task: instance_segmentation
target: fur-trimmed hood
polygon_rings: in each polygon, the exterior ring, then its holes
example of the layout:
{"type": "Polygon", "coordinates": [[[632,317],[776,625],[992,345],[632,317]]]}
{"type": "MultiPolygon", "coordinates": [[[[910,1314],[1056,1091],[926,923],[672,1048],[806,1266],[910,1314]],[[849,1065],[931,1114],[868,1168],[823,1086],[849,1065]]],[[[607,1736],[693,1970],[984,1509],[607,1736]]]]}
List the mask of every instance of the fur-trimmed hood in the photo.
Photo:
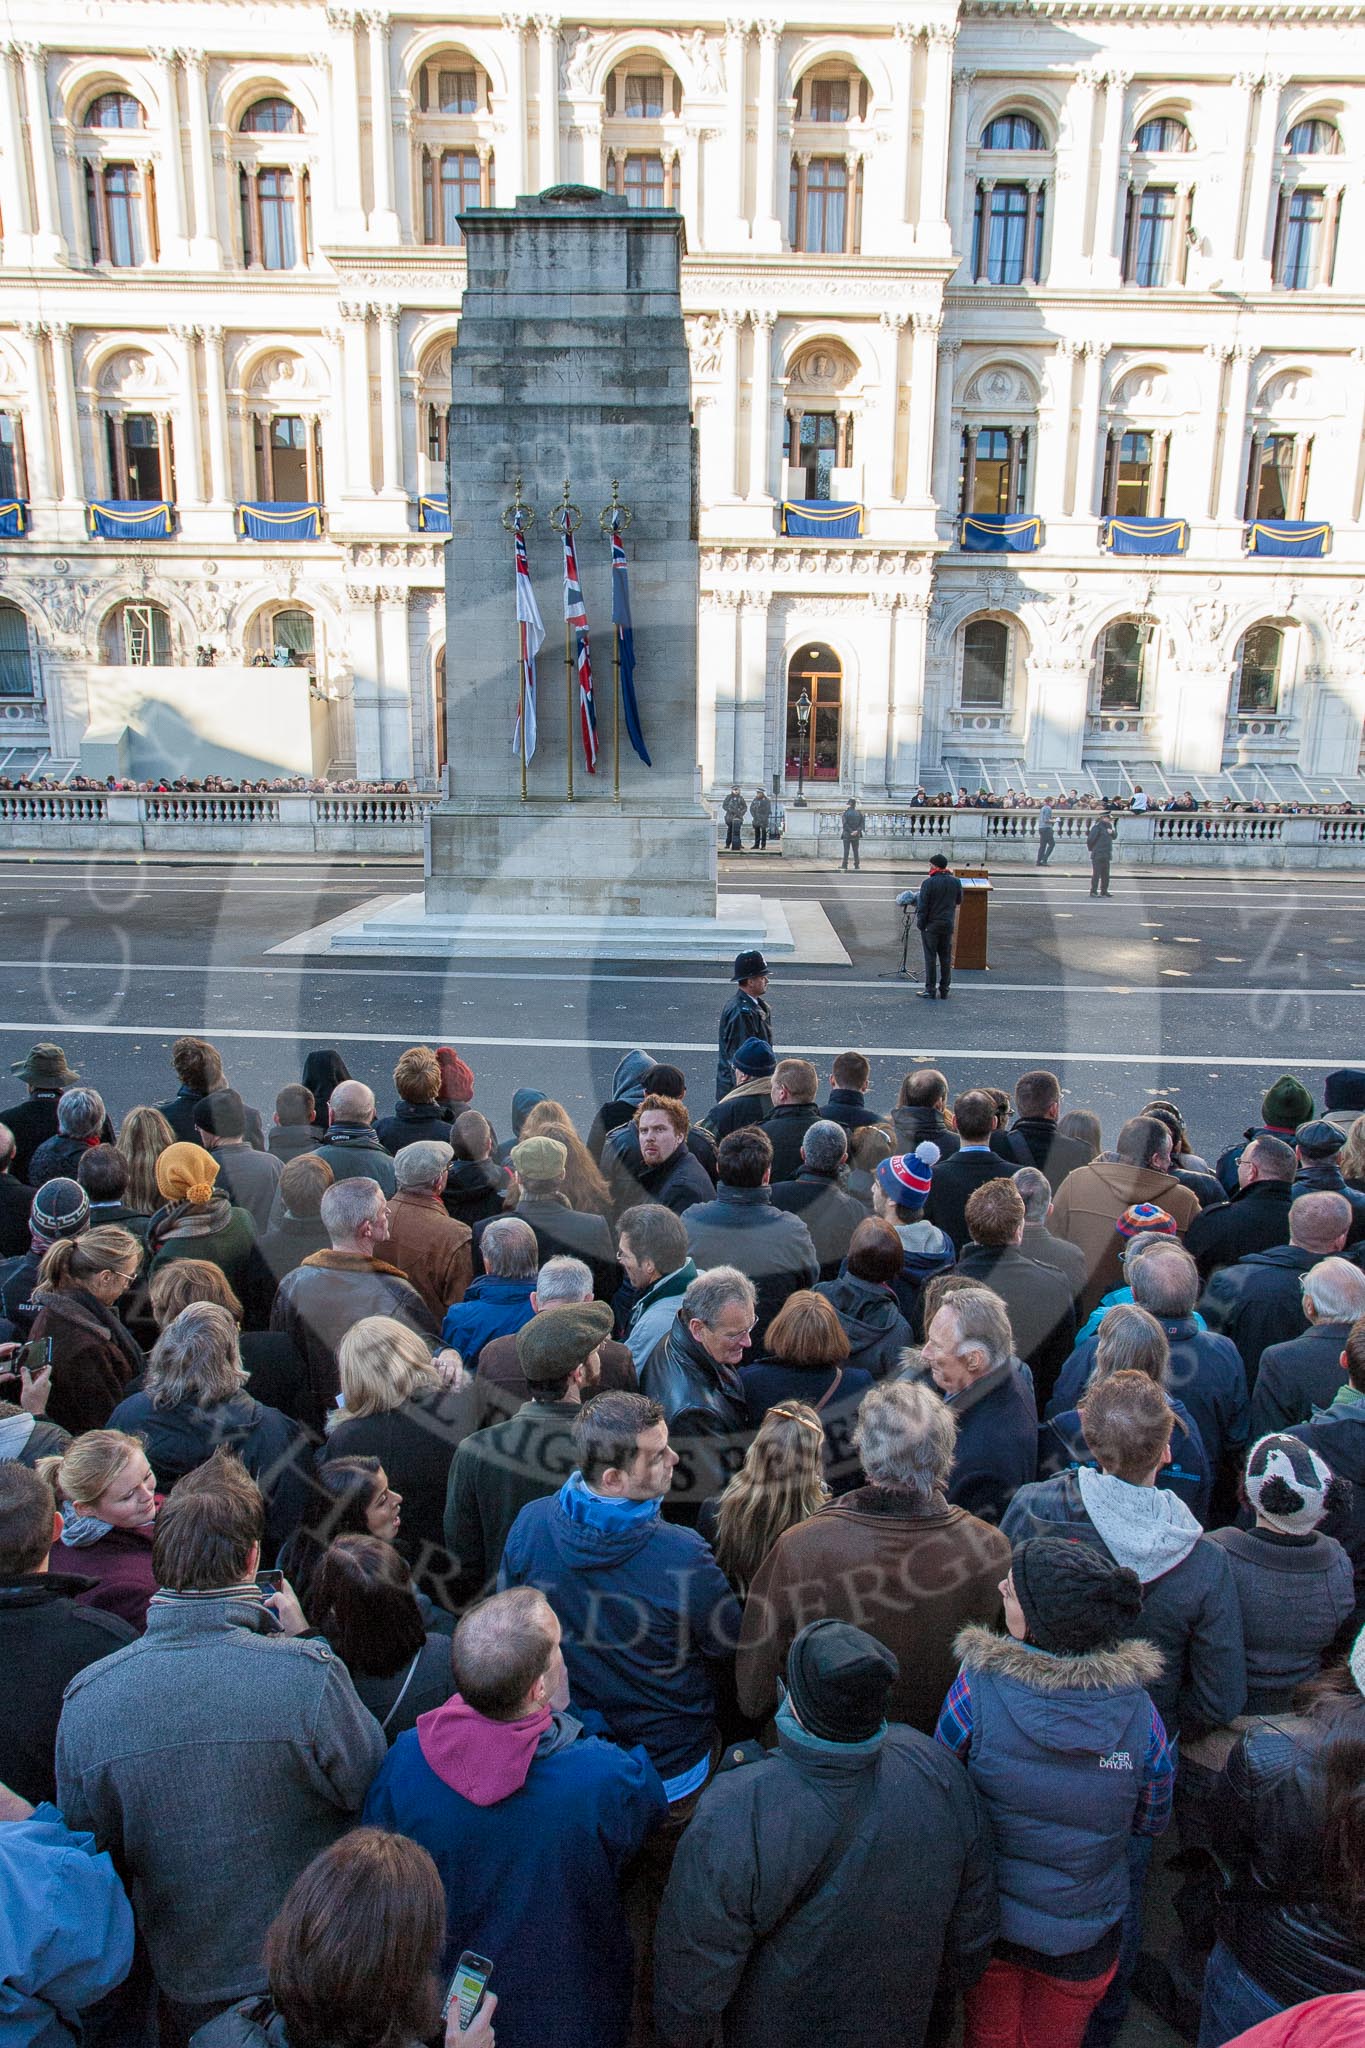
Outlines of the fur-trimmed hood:
{"type": "Polygon", "coordinates": [[[1038,1694],[1058,1694],[1066,1691],[1111,1692],[1148,1687],[1162,1675],[1163,1658],[1154,1645],[1140,1638],[1123,1642],[1107,1650],[1062,1654],[1044,1652],[976,1623],[966,1626],[955,1639],[954,1650],[964,1667],[1000,1679],[1012,1680],[1038,1694]]]}

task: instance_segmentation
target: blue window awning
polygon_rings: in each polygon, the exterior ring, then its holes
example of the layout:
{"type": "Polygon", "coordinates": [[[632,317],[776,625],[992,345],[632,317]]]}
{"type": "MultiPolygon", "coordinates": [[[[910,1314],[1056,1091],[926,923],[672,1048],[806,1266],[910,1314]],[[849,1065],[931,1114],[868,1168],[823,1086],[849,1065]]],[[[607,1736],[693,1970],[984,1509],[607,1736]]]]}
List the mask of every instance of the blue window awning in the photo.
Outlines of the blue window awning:
{"type": "Polygon", "coordinates": [[[86,509],[88,530],[94,536],[119,540],[166,537],[174,531],[175,506],[167,501],[116,501],[88,502],[86,509]]]}
{"type": "Polygon", "coordinates": [[[1252,555],[1282,557],[1321,557],[1330,545],[1332,530],[1330,524],[1312,524],[1300,521],[1274,520],[1256,520],[1248,526],[1246,537],[1246,551],[1252,555]]]}
{"type": "Polygon", "coordinates": [[[319,539],[322,531],[322,506],[312,502],[242,502],[235,507],[239,537],[271,541],[298,541],[319,539]]]}
{"type": "Polygon", "coordinates": [[[1179,518],[1124,516],[1114,516],[1104,521],[1104,544],[1113,554],[1175,556],[1187,552],[1189,536],[1189,523],[1179,518]]]}
{"type": "Polygon", "coordinates": [[[418,498],[418,527],[420,531],[447,534],[452,530],[448,501],[445,497],[423,495],[418,498]]]}
{"type": "Polygon", "coordinates": [[[21,537],[28,532],[29,523],[27,502],[20,499],[0,502],[0,538],[21,537]]]}
{"type": "Polygon", "coordinates": [[[1042,521],[1037,515],[988,515],[965,515],[960,522],[960,547],[967,552],[1032,552],[1041,547],[1043,534],[1042,521]]]}
{"type": "Polygon", "coordinates": [[[834,538],[860,538],[862,531],[863,507],[861,503],[812,500],[782,501],[782,532],[789,537],[834,538]]]}

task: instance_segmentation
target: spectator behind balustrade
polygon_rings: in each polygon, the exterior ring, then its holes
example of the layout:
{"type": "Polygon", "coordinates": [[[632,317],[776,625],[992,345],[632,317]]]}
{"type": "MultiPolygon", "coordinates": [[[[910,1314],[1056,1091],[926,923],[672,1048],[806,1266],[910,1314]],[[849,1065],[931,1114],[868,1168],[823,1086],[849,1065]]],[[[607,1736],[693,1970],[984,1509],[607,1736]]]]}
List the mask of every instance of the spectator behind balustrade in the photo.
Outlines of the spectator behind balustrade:
{"type": "Polygon", "coordinates": [[[699,1533],[711,1544],[722,1570],[739,1598],[743,1600],[757,1571],[786,1530],[806,1520],[831,1498],[824,1476],[824,1430],[817,1412],[802,1401],[782,1401],[769,1408],[745,1454],[744,1463],[720,1494],[704,1501],[698,1521],[699,1533]]]}
{"type": "Polygon", "coordinates": [[[1241,1736],[1222,1774],[1213,1811],[1214,1846],[1227,1877],[1217,1941],[1205,1974],[1200,2044],[1216,2048],[1285,2009],[1322,1995],[1365,1991],[1365,1832],[1361,1812],[1361,1785],[1365,1772],[1365,1640],[1358,1636],[1346,1661],[1306,1684],[1296,1697],[1297,1717],[1255,1723],[1241,1736]]]}
{"type": "Polygon", "coordinates": [[[246,1141],[246,1110],[238,1092],[225,1087],[201,1099],[193,1108],[196,1142],[214,1157],[218,1165],[220,1191],[251,1215],[258,1239],[266,1233],[281,1173],[280,1163],[269,1151],[253,1150],[246,1141]]]}
{"type": "Polygon", "coordinates": [[[261,1242],[261,1256],[267,1268],[277,1281],[312,1255],[329,1247],[330,1240],[320,1215],[322,1199],[333,1183],[332,1167],[317,1152],[310,1139],[310,1149],[289,1160],[281,1172],[277,1200],[269,1228],[261,1242]]]}
{"type": "Polygon", "coordinates": [[[439,1321],[449,1306],[462,1300],[472,1276],[472,1234],[469,1227],[448,1216],[442,1199],[453,1154],[445,1141],[416,1141],[405,1144],[393,1161],[398,1190],[388,1205],[388,1234],[377,1248],[378,1256],[400,1269],[414,1286],[434,1318],[439,1321]]]}
{"type": "MultiPolygon", "coordinates": [[[[479,1430],[514,1415],[533,1394],[520,1360],[519,1343],[524,1324],[516,1332],[491,1339],[480,1350],[475,1385],[475,1428],[479,1430]]],[[[558,1256],[541,1264],[530,1300],[536,1314],[555,1307],[583,1305],[594,1301],[592,1273],[580,1259],[558,1256]]],[[[613,1341],[608,1333],[597,1347],[599,1363],[597,1389],[638,1392],[638,1376],[628,1347],[613,1341]]]]}
{"type": "MultiPolygon", "coordinates": [[[[1175,1417],[1171,1461],[1158,1472],[1157,1486],[1176,1493],[1203,1526],[1208,1523],[1213,1473],[1199,1430],[1185,1405],[1170,1393],[1170,1346],[1161,1323],[1146,1310],[1130,1302],[1106,1310],[1094,1349],[1092,1369],[1079,1397],[1119,1371],[1140,1371],[1163,1389],[1175,1417]]],[[[1060,1471],[1094,1464],[1078,1406],[1052,1413],[1039,1429],[1039,1478],[1050,1478],[1060,1471]]]]}
{"type": "Polygon", "coordinates": [[[443,2030],[440,2018],[448,1972],[444,1967],[445,1899],[432,1858],[419,1845],[381,1829],[358,1827],[316,1857],[293,1883],[264,1939],[268,1994],[244,2000],[198,2031],[192,2048],[313,2048],[316,2043],[361,2043],[373,2039],[376,2016],[382,2015],[386,2037],[396,2043],[429,2041],[439,2034],[446,2048],[493,2048],[497,1994],[490,1988],[469,2030],[461,2031],[458,1999],[443,2030]]]}
{"type": "Polygon", "coordinates": [[[457,1449],[475,1426],[475,1394],[466,1377],[449,1387],[432,1359],[428,1342],[394,1319],[378,1315],[361,1318],[342,1337],[338,1355],[342,1407],[319,1455],[320,1467],[333,1459],[377,1458],[404,1504],[400,1548],[412,1566],[422,1590],[438,1598],[451,1568],[445,1553],[442,1523],[450,1468],[457,1449]]]}
{"type": "Polygon", "coordinates": [[[53,1571],[50,1555],[63,1527],[50,1484],[37,1472],[10,1460],[0,1462],[0,1780],[34,1803],[55,1800],[55,1743],[64,1690],[77,1671],[134,1639],[135,1627],[88,1599],[99,1583],[80,1570],[74,1557],[71,1571],[53,1571]]]}
{"type": "Polygon", "coordinates": [[[616,1742],[641,1745],[661,1775],[670,1802],[684,1814],[711,1770],[717,1738],[715,1668],[732,1658],[739,1633],[740,1611],[709,1548],[693,1530],[662,1521],[658,1512],[677,1463],[661,1408],[643,1395],[602,1394],[582,1409],[573,1426],[579,1465],[555,1496],[530,1503],[518,1516],[505,1545],[500,1586],[535,1585],[546,1595],[565,1633],[565,1653],[574,1704],[600,1712],[616,1742]]]}
{"type": "Polygon", "coordinates": [[[1251,1406],[1251,1431],[1255,1437],[1311,1420],[1318,1412],[1329,1409],[1344,1384],[1341,1357],[1352,1324],[1365,1313],[1365,1272],[1341,1256],[1320,1260],[1301,1280],[1302,1309],[1309,1326],[1303,1336],[1266,1347],[1262,1354],[1251,1406]]]}
{"type": "Polygon", "coordinates": [[[109,1855],[98,1852],[91,1834],[70,1829],[49,1798],[36,1805],[0,1781],[0,2011],[7,2041],[17,2048],[73,2048],[84,2035],[79,2015],[94,2007],[127,1977],[134,1954],[134,1922],[128,1899],[109,1855]]]}
{"type": "Polygon", "coordinates": [[[1039,1403],[1045,1402],[1074,1346],[1076,1326],[1071,1287],[1052,1267],[1030,1258],[1021,1250],[1026,1217],[1023,1200],[1012,1179],[996,1177],[976,1189],[966,1202],[967,1239],[959,1255],[956,1274],[998,1294],[1007,1307],[1016,1353],[1030,1365],[1039,1403]]]}
{"type": "Polygon", "coordinates": [[[397,1191],[393,1163],[375,1129],[376,1107],[373,1092],[363,1083],[348,1079],[337,1082],[327,1102],[328,1128],[316,1149],[331,1167],[336,1182],[355,1176],[377,1181],[387,1198],[397,1191]]]}
{"type": "Polygon", "coordinates": [[[175,1140],[174,1131],[160,1110],[147,1106],[140,1106],[126,1112],[119,1130],[117,1146],[128,1164],[129,1180],[125,1199],[129,1207],[139,1215],[149,1217],[163,1201],[156,1179],[156,1163],[160,1156],[175,1140]]]}
{"type": "Polygon", "coordinates": [[[815,1292],[831,1301],[850,1344],[849,1365],[879,1381],[898,1369],[904,1349],[913,1343],[913,1333],[901,1310],[895,1284],[902,1271],[903,1249],[896,1227],[884,1217],[865,1217],[854,1232],[838,1278],[817,1284],[815,1292]]]}
{"type": "Polygon", "coordinates": [[[907,1074],[902,1081],[892,1119],[896,1141],[907,1151],[916,1151],[922,1142],[929,1141],[937,1145],[939,1157],[948,1158],[958,1149],[958,1135],[947,1118],[948,1084],[946,1076],[935,1068],[921,1068],[907,1074]]]}
{"type": "Polygon", "coordinates": [[[800,1217],[775,1209],[771,1195],[772,1148],[764,1128],[744,1127],[725,1137],[718,1150],[718,1180],[716,1200],[692,1206],[684,1215],[690,1253],[700,1272],[717,1266],[737,1267],[751,1278],[757,1293],[757,1342],[761,1344],[768,1324],[790,1294],[800,1288],[813,1286],[820,1273],[811,1235],[800,1217]]]}
{"type": "Polygon", "coordinates": [[[1241,1357],[1250,1389],[1254,1392],[1262,1354],[1267,1348],[1302,1336],[1309,1326],[1302,1299],[1302,1278],[1321,1260],[1344,1250],[1350,1236],[1351,1210],[1343,1195],[1328,1192],[1297,1196],[1291,1204],[1289,1218],[1289,1243],[1247,1255],[1235,1264],[1218,1269],[1209,1279],[1199,1305],[1210,1329],[1230,1337],[1241,1357]]]}
{"type": "Polygon", "coordinates": [[[448,1144],[451,1118],[439,1107],[443,1081],[440,1061],[432,1047],[421,1045],[406,1049],[394,1067],[393,1078],[398,1100],[392,1113],[379,1121],[375,1129],[380,1142],[389,1153],[394,1155],[405,1146],[426,1141],[448,1144]]]}
{"type": "Polygon", "coordinates": [[[311,1586],[310,1617],[348,1671],[361,1704],[376,1717],[389,1747],[423,1715],[444,1704],[452,1692],[449,1633],[428,1633],[407,1562],[394,1546],[373,1536],[350,1533],[334,1538],[319,1562],[311,1586]]]}
{"type": "Polygon", "coordinates": [[[267,1138],[267,1150],[285,1166],[295,1158],[309,1155],[316,1145],[318,1134],[313,1125],[316,1107],[311,1091],[301,1084],[291,1083],[278,1090],[272,1122],[267,1138]]]}
{"type": "Polygon", "coordinates": [[[129,1180],[129,1171],[126,1159],[116,1146],[101,1143],[85,1151],[77,1164],[75,1178],[90,1200],[90,1226],[116,1225],[127,1230],[140,1241],[144,1240],[148,1218],[129,1207],[125,1199],[129,1180]]]}
{"type": "Polygon", "coordinates": [[[323,1196],[319,1215],[331,1241],[329,1249],[311,1254],[280,1282],[271,1313],[271,1328],[289,1333],[305,1362],[313,1410],[310,1420],[319,1429],[339,1390],[338,1350],[344,1335],[357,1321],[370,1316],[390,1316],[415,1332],[434,1351],[440,1328],[418,1293],[398,1269],[380,1258],[377,1251],[388,1231],[388,1203],[381,1187],[373,1179],[351,1176],[336,1182],[323,1196]]]}
{"type": "Polygon", "coordinates": [[[703,1500],[720,1490],[741,1463],[749,1432],[748,1405],[739,1367],[750,1342],[757,1313],[757,1292],[748,1275],[735,1266],[720,1265],[699,1272],[682,1295],[675,1317],[640,1369],[640,1391],[661,1407],[678,1463],[667,1505],[671,1518],[695,1526],[703,1500]]]}
{"type": "Polygon", "coordinates": [[[963,1773],[937,1744],[904,1725],[889,1725],[897,1660],[874,1636],[837,1618],[812,1621],[793,1641],[785,1666],[787,1694],[777,1718],[777,1748],[712,1781],[679,1847],[657,1931],[655,2016],[663,2042],[682,2048],[723,2037],[729,2048],[769,2048],[819,2037],[832,1983],[839,1985],[837,2033],[850,2043],[895,2040],[899,2048],[923,2048],[938,1985],[950,1996],[978,1976],[999,1926],[989,1829],[963,1773]]]}
{"type": "Polygon", "coordinates": [[[623,1211],[618,1223],[618,1259],[633,1296],[625,1329],[625,1344],[638,1371],[673,1322],[679,1300],[698,1272],[688,1252],[686,1229],[679,1215],[656,1203],[643,1203],[623,1211]]]}
{"type": "Polygon", "coordinates": [[[34,1149],[28,1164],[26,1179],[34,1190],[56,1177],[76,1178],[78,1165],[87,1151],[101,1142],[101,1134],[108,1122],[102,1097],[90,1087],[69,1087],[57,1100],[57,1132],[34,1149]]]}
{"type": "Polygon", "coordinates": [[[764,1720],[778,1704],[778,1684],[793,1640],[812,1611],[857,1621],[892,1652],[900,1667],[887,1704],[887,1716],[931,1733],[956,1668],[951,1646],[958,1631],[968,1621],[996,1621],[1000,1611],[999,1580],[1008,1562],[1009,1544],[993,1529],[945,1498],[957,1433],[952,1412],[928,1385],[887,1382],[873,1389],[862,1401],[855,1438],[867,1484],[811,1515],[779,1538],[749,1586],[736,1672],[739,1705],[745,1714],[764,1720]]]}
{"type": "Polygon", "coordinates": [[[265,1541],[271,1554],[282,1544],[302,1513],[312,1448],[302,1425],[253,1397],[242,1362],[237,1321],[230,1308],[207,1300],[186,1305],[163,1329],[149,1357],[141,1388],[122,1399],[110,1418],[111,1428],[132,1432],[144,1445],[160,1491],[166,1493],[181,1476],[205,1463],[221,1447],[232,1451],[261,1490],[265,1506],[265,1541]]]}
{"type": "Polygon", "coordinates": [[[626,2048],[634,1961],[621,1895],[622,1873],[666,1813],[663,1788],[646,1756],[585,1734],[570,1708],[559,1622],[541,1594],[525,1587],[482,1602],[463,1617],[450,1647],[455,1695],[396,1743],[370,1792],[365,1819],[421,1842],[435,1861],[446,1896],[446,1968],[466,1949],[494,1958],[499,1995],[498,2036],[502,2048],[626,2048]]]}
{"type": "Polygon", "coordinates": [[[1047,1227],[1052,1211],[1052,1191],[1045,1175],[1036,1167],[1021,1167],[1010,1177],[1024,1204],[1025,1218],[1020,1248],[1024,1255],[1061,1273],[1072,1293],[1073,1301],[1078,1300],[1084,1287],[1086,1268],[1084,1252],[1068,1241],[1052,1234],[1047,1227]]]}
{"type": "Polygon", "coordinates": [[[1123,1928],[1131,1903],[1135,1841],[1145,1866],[1152,1840],[1169,1826],[1175,1766],[1151,1691],[1162,1664],[1151,1644],[1138,1638],[1144,1597],[1136,1574],[1096,1551],[1046,1536],[1016,1545],[1002,1589],[1007,1634],[969,1626],[957,1639],[962,1665],[937,1727],[938,1740],[963,1762],[989,1816],[1000,1902],[1000,1946],[965,2001],[964,2048],[991,2048],[1003,2041],[1048,2043],[1048,2048],[1081,2048],[1088,2023],[1119,1969],[1123,1928]]]}
{"type": "Polygon", "coordinates": [[[468,1286],[463,1301],[447,1310],[441,1329],[442,1342],[459,1352],[469,1370],[476,1370],[484,1344],[497,1337],[514,1334],[534,1314],[533,1295],[541,1259],[535,1230],[519,1216],[496,1217],[480,1230],[479,1249],[483,1270],[468,1286]]]}
{"type": "Polygon", "coordinates": [[[837,1497],[862,1484],[864,1477],[851,1441],[861,1401],[874,1384],[870,1374],[849,1364],[850,1346],[834,1306],[821,1294],[804,1290],[792,1295],[769,1327],[764,1360],[740,1368],[749,1429],[759,1428],[767,1411],[778,1402],[805,1402],[819,1415],[826,1440],[824,1470],[832,1493],[837,1497]]]}
{"type": "Polygon", "coordinates": [[[448,1214],[474,1229],[476,1225],[502,1213],[512,1191],[511,1174],[495,1159],[496,1137],[488,1120],[477,1111],[467,1110],[457,1116],[447,1136],[454,1155],[443,1198],[448,1214]]]}
{"type": "Polygon", "coordinates": [[[309,1402],[303,1361],[286,1333],[270,1331],[242,1331],[243,1307],[220,1269],[209,1261],[181,1259],[160,1268],[148,1286],[148,1302],[157,1335],[166,1329],[182,1309],[195,1302],[209,1302],[228,1310],[237,1326],[240,1357],[255,1399],[301,1422],[308,1418],[309,1402]]]}
{"type": "Polygon", "coordinates": [[[57,1739],[57,1797],[70,1826],[91,1831],[123,1872],[162,2001],[162,2041],[178,2048],[220,2009],[266,1987],[261,1947],[270,1922],[300,1869],[351,1826],[385,1751],[384,1738],[326,1644],[297,1638],[304,1619],[287,1589],[264,1604],[255,1582],[263,1523],[262,1495],[237,1460],[221,1452],[177,1483],[158,1515],[152,1556],[158,1585],[142,1638],[78,1674],[68,1688],[57,1739]]]}
{"type": "Polygon", "coordinates": [[[1116,1229],[1119,1218],[1134,1204],[1157,1205],[1173,1218],[1178,1231],[1187,1228],[1201,1210],[1197,1197],[1175,1179],[1170,1170],[1172,1147],[1170,1130],[1155,1118],[1134,1117],[1121,1126],[1113,1158],[1101,1158],[1069,1175],[1058,1190],[1052,1219],[1057,1233],[1078,1245],[1086,1255],[1088,1278],[1080,1303],[1088,1314],[1108,1290],[1122,1284],[1119,1256],[1122,1241],[1116,1229]]]}
{"type": "Polygon", "coordinates": [[[1296,1157],[1293,1147],[1274,1137],[1262,1136],[1247,1143],[1236,1163],[1236,1189],[1223,1205],[1203,1210],[1190,1226],[1185,1241],[1205,1281],[1220,1267],[1232,1265],[1251,1253],[1286,1244],[1288,1240],[1296,1157]]]}
{"type": "Polygon", "coordinates": [[[314,1097],[313,1124],[320,1138],[327,1133],[329,1126],[329,1105],[335,1088],[351,1079],[349,1069],[338,1051],[328,1048],[311,1050],[305,1057],[300,1082],[314,1097]]]}
{"type": "Polygon", "coordinates": [[[801,1139],[800,1166],[794,1176],[772,1186],[773,1206],[799,1216],[809,1230],[819,1262],[821,1282],[837,1279],[853,1235],[868,1214],[865,1205],[845,1189],[844,1175],[848,1152],[848,1134],[840,1124],[822,1118],[809,1126],[801,1139]]]}
{"type": "Polygon", "coordinates": [[[143,1371],[144,1356],[114,1310],[140,1272],[141,1246],[129,1232],[112,1225],[84,1231],[79,1238],[61,1237],[44,1252],[31,1298],[34,1308],[31,1330],[33,1342],[51,1345],[52,1383],[47,1405],[48,1419],[73,1433],[104,1427],[129,1381],[143,1371]]]}
{"type": "Polygon", "coordinates": [[[1015,1362],[1013,1333],[1003,1300],[993,1290],[952,1275],[957,1284],[927,1320],[920,1377],[934,1385],[958,1425],[953,1469],[946,1488],[948,1501],[992,1523],[999,1523],[1018,1489],[1035,1479],[1037,1455],[1037,1412],[1033,1394],[1015,1362]]]}
{"type": "Polygon", "coordinates": [[[141,1438],[113,1425],[107,1429],[89,1430],[73,1440],[63,1456],[43,1459],[37,1469],[50,1487],[62,1525],[48,1559],[48,1571],[67,1579],[77,1575],[87,1581],[86,1590],[76,1595],[77,1604],[111,1613],[139,1633],[145,1625],[146,1610],[157,1587],[152,1565],[154,1526],[161,1495],[141,1438]]]}
{"type": "Polygon", "coordinates": [[[218,1191],[219,1166],[215,1157],[195,1144],[175,1142],[157,1158],[156,1175],[162,1203],[149,1220],[146,1240],[151,1274],[175,1258],[188,1257],[216,1262],[250,1313],[261,1301],[268,1279],[259,1261],[255,1228],[249,1212],[233,1203],[227,1191],[218,1191]]]}

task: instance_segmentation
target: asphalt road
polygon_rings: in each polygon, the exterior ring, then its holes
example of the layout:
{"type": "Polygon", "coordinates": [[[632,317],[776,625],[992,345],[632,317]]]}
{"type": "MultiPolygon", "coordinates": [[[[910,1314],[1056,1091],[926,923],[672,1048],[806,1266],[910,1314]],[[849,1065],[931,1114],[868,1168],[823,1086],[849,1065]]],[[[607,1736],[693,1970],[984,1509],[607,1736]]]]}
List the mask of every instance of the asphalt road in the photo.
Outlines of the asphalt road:
{"type": "MultiPolygon", "coordinates": [[[[454,1042],[476,1071],[479,1104],[502,1126],[514,1086],[541,1086],[583,1120],[606,1093],[620,1052],[636,1044],[677,1061],[689,1077],[695,1114],[711,1101],[716,1018],[728,992],[722,971],[695,966],[409,963],[266,958],[268,947],[371,898],[420,886],[417,867],[270,862],[139,866],[40,860],[2,865],[0,1056],[15,1060],[37,1036],[55,1037],[116,1110],[170,1093],[166,1048],[179,1031],[200,1031],[221,1041],[234,1084],[266,1109],[311,1045],[334,1044],[387,1103],[392,1059],[411,1041],[454,1042]]],[[[853,959],[851,968],[776,968],[771,993],[779,1051],[810,1053],[823,1069],[837,1050],[858,1046],[874,1061],[873,1102],[889,1105],[906,1067],[929,1059],[944,1066],[954,1089],[986,1081],[1007,1085],[1027,1066],[1046,1063],[1062,1074],[1069,1104],[1096,1109],[1108,1134],[1154,1091],[1182,1100],[1198,1145],[1213,1148],[1253,1118],[1263,1088],[1287,1066],[1312,1079],[1335,1064],[1365,1063],[1365,877],[1212,874],[1189,880],[1117,872],[1110,900],[1090,900],[1085,877],[1059,869],[998,872],[991,904],[991,972],[959,976],[951,1002],[930,1008],[897,973],[901,933],[894,898],[920,871],[851,874],[745,860],[724,862],[721,886],[821,901],[853,959]]]]}

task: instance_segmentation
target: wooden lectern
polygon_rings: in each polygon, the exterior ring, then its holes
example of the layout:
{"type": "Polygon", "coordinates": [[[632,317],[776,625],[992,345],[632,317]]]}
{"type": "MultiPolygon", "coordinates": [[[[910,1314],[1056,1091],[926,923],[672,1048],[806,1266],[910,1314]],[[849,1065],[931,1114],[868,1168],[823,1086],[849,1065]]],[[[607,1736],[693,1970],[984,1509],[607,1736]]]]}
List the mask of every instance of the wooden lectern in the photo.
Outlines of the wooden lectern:
{"type": "Polygon", "coordinates": [[[962,884],[964,893],[956,925],[953,964],[957,969],[988,970],[988,900],[992,886],[987,868],[961,868],[953,870],[962,884]]]}

